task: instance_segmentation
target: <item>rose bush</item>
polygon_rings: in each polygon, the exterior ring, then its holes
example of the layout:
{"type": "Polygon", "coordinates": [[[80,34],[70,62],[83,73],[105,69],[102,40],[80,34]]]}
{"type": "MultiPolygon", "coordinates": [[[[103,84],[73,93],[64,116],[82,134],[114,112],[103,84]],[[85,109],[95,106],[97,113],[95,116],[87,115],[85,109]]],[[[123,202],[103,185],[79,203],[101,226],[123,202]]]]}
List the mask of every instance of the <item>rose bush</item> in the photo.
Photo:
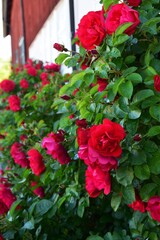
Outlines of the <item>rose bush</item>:
{"type": "Polygon", "coordinates": [[[133,239],[150,240],[160,240],[159,217],[160,193],[159,189],[160,179],[160,142],[160,127],[159,62],[159,27],[160,19],[159,14],[160,0],[125,1],[111,0],[102,0],[102,10],[86,14],[81,20],[75,34],[75,41],[79,47],[79,52],[73,54],[60,43],[53,45],[60,53],[53,64],[30,60],[20,69],[15,69],[7,82],[1,84],[0,147],[1,151],[0,192],[0,231],[4,239],[52,239],[63,240],[67,239],[74,240],[78,239],[97,240],[129,240],[133,239]],[[60,74],[61,64],[74,68],[73,73],[64,75],[60,74]],[[13,95],[19,101],[12,99],[13,95]]]}

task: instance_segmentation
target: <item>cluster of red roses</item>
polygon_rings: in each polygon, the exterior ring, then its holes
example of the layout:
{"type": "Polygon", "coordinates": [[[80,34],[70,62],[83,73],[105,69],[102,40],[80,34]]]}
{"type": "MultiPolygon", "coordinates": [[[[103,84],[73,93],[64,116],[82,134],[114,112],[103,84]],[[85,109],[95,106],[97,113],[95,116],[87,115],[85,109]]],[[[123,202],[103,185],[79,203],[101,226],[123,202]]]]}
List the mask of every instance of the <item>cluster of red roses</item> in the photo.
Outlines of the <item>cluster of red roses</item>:
{"type": "MultiPolygon", "coordinates": [[[[133,34],[135,31],[140,22],[139,18],[139,14],[138,12],[127,5],[123,3],[119,3],[119,4],[112,5],[108,8],[106,12],[105,12],[103,8],[101,11],[92,11],[83,16],[78,26],[77,33],[77,35],[81,45],[86,49],[89,50],[95,49],[95,46],[99,46],[107,35],[110,35],[114,33],[119,26],[125,23],[130,22],[132,23],[132,25],[126,29],[125,33],[129,35],[133,34]]],[[[130,1],[128,0],[129,5],[136,7],[137,6],[141,3],[141,0],[137,1],[130,1]]]]}
{"type": "Polygon", "coordinates": [[[97,197],[104,189],[104,194],[109,194],[111,189],[110,174],[111,169],[116,169],[118,165],[118,158],[121,156],[122,150],[120,146],[120,142],[125,138],[125,132],[121,125],[117,123],[113,122],[108,119],[104,119],[102,124],[98,125],[94,125],[88,129],[85,122],[81,123],[80,127],[78,127],[77,132],[77,139],[79,147],[78,155],[80,159],[84,160],[84,162],[88,167],[86,171],[86,189],[91,197],[97,197]]]}
{"type": "MultiPolygon", "coordinates": [[[[44,67],[43,66],[41,61],[40,61],[36,64],[30,59],[28,59],[26,64],[23,67],[23,69],[27,72],[28,76],[28,78],[33,77],[38,77],[38,72],[39,70],[44,68],[44,71],[39,76],[42,81],[42,87],[50,83],[49,79],[49,75],[54,76],[54,72],[59,72],[60,70],[60,65],[53,63],[44,65],[44,67]]],[[[11,110],[14,112],[20,111],[21,109],[21,101],[20,97],[16,94],[12,94],[7,98],[9,105],[10,106],[6,106],[6,109],[11,110]]],[[[9,93],[14,91],[16,88],[16,83],[12,80],[8,79],[4,79],[0,84],[0,88],[1,88],[3,92],[9,93]]],[[[24,91],[30,87],[30,83],[28,79],[22,78],[17,86],[18,87],[19,86],[21,90],[25,90],[24,91]]],[[[36,87],[36,84],[33,86],[36,87]]],[[[20,71],[21,69],[17,70],[20,71]]]]}

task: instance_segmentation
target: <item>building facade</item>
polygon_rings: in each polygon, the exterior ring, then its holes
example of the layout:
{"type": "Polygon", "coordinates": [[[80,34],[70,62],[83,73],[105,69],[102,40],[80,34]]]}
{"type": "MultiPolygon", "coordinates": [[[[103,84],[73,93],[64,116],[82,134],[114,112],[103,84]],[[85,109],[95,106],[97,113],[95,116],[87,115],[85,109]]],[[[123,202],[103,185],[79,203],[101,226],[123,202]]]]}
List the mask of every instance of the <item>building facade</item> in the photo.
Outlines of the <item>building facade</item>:
{"type": "Polygon", "coordinates": [[[37,59],[48,62],[53,62],[57,55],[57,51],[53,49],[53,43],[56,42],[63,44],[68,48],[72,50],[71,42],[81,17],[89,11],[93,11],[101,9],[101,6],[98,1],[92,0],[25,0],[3,0],[3,14],[4,36],[11,35],[12,55],[12,64],[24,64],[27,58],[37,59]]]}

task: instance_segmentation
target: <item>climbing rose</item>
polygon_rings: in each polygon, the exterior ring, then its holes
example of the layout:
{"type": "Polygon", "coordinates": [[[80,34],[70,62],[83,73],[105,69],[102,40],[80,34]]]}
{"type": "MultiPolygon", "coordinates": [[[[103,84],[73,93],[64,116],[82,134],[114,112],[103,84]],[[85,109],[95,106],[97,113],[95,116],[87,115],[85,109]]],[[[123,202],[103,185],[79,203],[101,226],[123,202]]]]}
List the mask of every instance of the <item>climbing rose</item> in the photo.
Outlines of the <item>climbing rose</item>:
{"type": "Polygon", "coordinates": [[[15,163],[20,165],[22,168],[30,166],[29,165],[29,163],[25,153],[22,149],[22,145],[23,146],[21,143],[15,142],[11,147],[10,153],[12,157],[13,158],[15,163]]]}
{"type": "Polygon", "coordinates": [[[136,200],[130,204],[127,205],[135,211],[139,211],[142,212],[142,213],[146,211],[146,207],[145,204],[137,194],[136,196],[136,200]]]}
{"type": "Polygon", "coordinates": [[[42,143],[42,147],[46,149],[47,149],[47,154],[52,155],[53,158],[57,160],[60,164],[66,164],[70,162],[70,158],[66,150],[62,144],[61,144],[63,137],[60,133],[58,134],[56,134],[52,132],[53,133],[48,134],[48,136],[43,138],[42,143]]]}
{"type": "Polygon", "coordinates": [[[135,7],[139,6],[142,0],[127,0],[129,6],[131,6],[135,7]]]}
{"type": "Polygon", "coordinates": [[[101,155],[104,156],[120,157],[122,150],[120,146],[120,142],[124,139],[125,135],[126,135],[124,130],[120,124],[113,122],[108,119],[104,119],[103,122],[103,124],[97,125],[95,125],[90,128],[90,137],[88,142],[88,146],[101,155]]]}
{"type": "Polygon", "coordinates": [[[11,206],[16,199],[16,198],[12,192],[11,192],[10,188],[6,187],[5,185],[1,184],[0,187],[0,200],[3,201],[8,208],[9,210],[11,206]]]}
{"type": "Polygon", "coordinates": [[[146,210],[149,211],[150,214],[153,219],[159,222],[160,222],[160,196],[154,196],[150,198],[147,204],[147,206],[146,210]]]}
{"type": "Polygon", "coordinates": [[[88,50],[92,50],[93,49],[101,44],[106,34],[104,26],[104,21],[103,16],[101,11],[91,11],[82,17],[82,18],[79,23],[77,31],[77,35],[83,47],[88,50]]]}
{"type": "Polygon", "coordinates": [[[4,80],[0,83],[0,85],[1,89],[5,92],[9,92],[13,91],[16,85],[12,80],[6,79],[4,80]]]}
{"type": "Polygon", "coordinates": [[[0,199],[0,215],[2,215],[8,212],[9,209],[8,208],[6,204],[0,199]]]}
{"type": "Polygon", "coordinates": [[[21,79],[20,82],[20,87],[24,89],[27,89],[29,86],[29,84],[27,80],[25,79],[21,79]]]}
{"type": "Polygon", "coordinates": [[[89,166],[86,171],[86,189],[90,197],[94,198],[98,196],[99,196],[103,189],[105,195],[108,195],[110,193],[111,185],[110,180],[110,176],[108,172],[104,172],[98,167],[93,168],[89,166]]]}
{"type": "Polygon", "coordinates": [[[160,76],[159,75],[155,75],[154,78],[154,89],[159,92],[160,92],[160,76]]]}
{"type": "Polygon", "coordinates": [[[125,33],[129,35],[133,34],[135,31],[140,22],[139,17],[139,13],[135,10],[129,7],[123,3],[119,4],[117,4],[110,7],[109,11],[107,12],[107,16],[105,24],[107,33],[109,34],[113,34],[119,26],[125,23],[131,22],[133,24],[125,30],[125,33]]]}
{"type": "Polygon", "coordinates": [[[34,174],[38,176],[45,171],[46,168],[42,160],[42,156],[39,152],[39,151],[33,148],[34,149],[30,149],[27,153],[29,157],[30,166],[34,174]]]}
{"type": "Polygon", "coordinates": [[[20,106],[20,98],[19,97],[15,95],[11,95],[8,99],[10,109],[15,112],[19,111],[21,107],[20,106]]]}
{"type": "Polygon", "coordinates": [[[33,67],[31,66],[27,68],[27,71],[28,75],[33,76],[33,77],[37,75],[37,70],[33,67]]]}

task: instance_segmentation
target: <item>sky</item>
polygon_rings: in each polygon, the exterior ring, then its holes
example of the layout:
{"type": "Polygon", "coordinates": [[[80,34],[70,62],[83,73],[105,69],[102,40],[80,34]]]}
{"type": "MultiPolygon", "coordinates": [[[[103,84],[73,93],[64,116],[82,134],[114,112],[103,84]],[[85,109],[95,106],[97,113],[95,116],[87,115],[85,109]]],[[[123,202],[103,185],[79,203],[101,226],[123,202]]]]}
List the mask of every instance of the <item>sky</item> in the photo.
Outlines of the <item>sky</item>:
{"type": "Polygon", "coordinates": [[[0,58],[4,60],[4,61],[10,59],[11,57],[11,49],[10,36],[8,36],[4,38],[3,37],[2,16],[2,1],[0,0],[0,58]]]}

